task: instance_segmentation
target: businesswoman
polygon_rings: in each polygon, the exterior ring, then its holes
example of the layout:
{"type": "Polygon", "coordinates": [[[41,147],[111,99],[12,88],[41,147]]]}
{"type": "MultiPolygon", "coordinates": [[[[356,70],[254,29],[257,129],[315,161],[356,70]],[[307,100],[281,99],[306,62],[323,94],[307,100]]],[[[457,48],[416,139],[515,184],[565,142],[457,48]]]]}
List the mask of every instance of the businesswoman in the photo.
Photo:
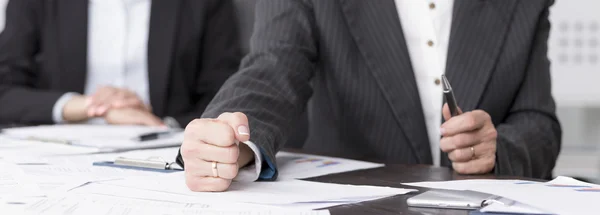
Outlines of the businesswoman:
{"type": "Polygon", "coordinates": [[[238,67],[240,56],[234,17],[230,1],[226,0],[13,0],[8,3],[5,29],[0,36],[0,124],[102,123],[118,124],[163,125],[185,127],[192,119],[199,117],[222,84],[238,67]]]}

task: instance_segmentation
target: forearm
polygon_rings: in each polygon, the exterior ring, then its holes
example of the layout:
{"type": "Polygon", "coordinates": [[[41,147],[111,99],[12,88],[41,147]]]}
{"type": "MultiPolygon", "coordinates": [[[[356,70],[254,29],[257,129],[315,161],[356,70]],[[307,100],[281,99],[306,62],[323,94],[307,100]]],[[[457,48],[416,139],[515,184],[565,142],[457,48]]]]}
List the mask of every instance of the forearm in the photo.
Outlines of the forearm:
{"type": "Polygon", "coordinates": [[[55,103],[65,92],[45,91],[20,87],[14,87],[6,85],[0,87],[0,124],[8,123],[31,124],[50,124],[54,123],[53,116],[53,107],[55,103]]]}
{"type": "Polygon", "coordinates": [[[505,175],[531,177],[545,179],[550,178],[561,147],[560,143],[562,132],[556,117],[534,112],[524,112],[511,115],[506,122],[497,126],[498,135],[497,142],[497,160],[495,169],[495,173],[499,175],[505,175]]]}

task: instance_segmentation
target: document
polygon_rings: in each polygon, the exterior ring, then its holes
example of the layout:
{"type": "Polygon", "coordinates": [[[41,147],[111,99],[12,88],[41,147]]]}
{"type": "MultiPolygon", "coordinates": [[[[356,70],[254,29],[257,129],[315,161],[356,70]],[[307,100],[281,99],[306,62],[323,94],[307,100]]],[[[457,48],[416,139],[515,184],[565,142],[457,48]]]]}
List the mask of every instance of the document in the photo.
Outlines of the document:
{"type": "Polygon", "coordinates": [[[74,166],[92,166],[94,162],[114,161],[117,157],[123,157],[139,159],[155,158],[165,160],[165,162],[174,162],[180,147],[170,147],[166,148],[151,149],[128,151],[116,153],[79,154],[69,155],[28,155],[27,153],[19,154],[5,155],[0,158],[2,160],[9,163],[21,165],[49,165],[74,166]]]}
{"type": "Polygon", "coordinates": [[[135,215],[139,214],[154,215],[168,215],[172,214],[197,215],[255,215],[287,214],[308,215],[327,215],[329,211],[289,210],[284,210],[252,205],[231,203],[211,204],[206,204],[200,203],[194,204],[171,202],[153,201],[149,200],[125,198],[97,195],[68,195],[60,197],[43,199],[22,208],[23,214],[48,214],[52,215],[57,214],[86,214],[109,215],[135,215]]]}
{"type": "MultiPolygon", "coordinates": [[[[594,212],[600,211],[600,204],[598,204],[600,197],[600,185],[592,184],[583,182],[567,177],[558,177],[555,179],[546,183],[540,182],[516,180],[462,180],[439,182],[406,183],[405,185],[423,187],[443,189],[466,190],[472,190],[501,196],[531,207],[539,212],[543,212],[547,214],[587,214],[594,212]]],[[[494,206],[486,209],[492,210],[500,207],[494,206]]]]}
{"type": "Polygon", "coordinates": [[[99,151],[97,149],[80,147],[74,147],[65,145],[57,144],[50,144],[42,142],[37,141],[21,140],[7,137],[0,134],[0,158],[7,157],[18,157],[22,156],[35,157],[46,156],[63,155],[87,154],[99,151]]]}
{"type": "Polygon", "coordinates": [[[340,158],[303,154],[299,153],[279,152],[276,156],[279,173],[278,178],[283,179],[301,179],[331,174],[351,171],[365,169],[375,168],[385,166],[382,164],[373,163],[340,158]]]}
{"type": "Polygon", "coordinates": [[[105,152],[131,150],[164,147],[177,146],[181,145],[183,138],[183,132],[158,127],[136,126],[106,125],[46,125],[42,126],[23,127],[6,129],[2,130],[3,136],[15,139],[24,140],[33,140],[39,142],[60,144],[77,147],[90,148],[94,148],[96,152],[105,152]],[[143,141],[136,140],[140,135],[155,132],[165,132],[170,131],[174,133],[166,137],[153,140],[143,141]]]}
{"type": "Polygon", "coordinates": [[[0,198],[3,198],[19,196],[42,196],[43,194],[39,187],[34,183],[26,179],[26,175],[17,168],[11,165],[0,164],[0,198]]]}
{"type": "Polygon", "coordinates": [[[119,180],[100,182],[100,184],[164,193],[195,197],[196,201],[208,202],[215,201],[228,201],[268,205],[280,205],[296,203],[355,202],[362,200],[369,200],[376,197],[380,198],[404,194],[416,190],[384,187],[347,185],[323,183],[294,180],[284,180],[273,182],[234,182],[229,188],[227,192],[210,193],[202,192],[192,192],[186,185],[183,172],[179,173],[172,173],[159,178],[129,178],[125,180],[119,180]]]}
{"type": "Polygon", "coordinates": [[[64,124],[62,125],[46,125],[23,127],[19,127],[6,129],[2,129],[2,133],[8,136],[22,138],[26,139],[30,137],[35,137],[51,139],[58,139],[76,141],[76,140],[97,139],[110,140],[131,139],[145,133],[163,131],[167,131],[168,129],[157,127],[126,125],[99,125],[77,124],[64,124]]]}
{"type": "Polygon", "coordinates": [[[85,180],[86,178],[89,182],[93,181],[106,180],[112,180],[128,178],[135,178],[137,177],[149,179],[156,178],[162,175],[172,174],[176,173],[174,171],[164,172],[160,172],[141,170],[99,166],[74,166],[52,165],[21,165],[20,167],[27,176],[32,177],[41,178],[64,177],[68,177],[85,180]]]}

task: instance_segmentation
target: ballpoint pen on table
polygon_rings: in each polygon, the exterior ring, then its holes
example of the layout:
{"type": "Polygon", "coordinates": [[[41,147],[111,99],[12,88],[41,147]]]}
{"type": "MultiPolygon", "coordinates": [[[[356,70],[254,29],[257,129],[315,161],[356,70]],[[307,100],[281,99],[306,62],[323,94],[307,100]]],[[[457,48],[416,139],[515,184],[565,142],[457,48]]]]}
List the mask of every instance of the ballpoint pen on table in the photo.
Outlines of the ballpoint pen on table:
{"type": "Polygon", "coordinates": [[[146,141],[147,141],[159,139],[172,136],[172,135],[176,133],[173,131],[162,131],[158,132],[152,132],[140,135],[140,136],[133,138],[136,141],[141,141],[139,142],[146,141]]]}
{"type": "Polygon", "coordinates": [[[153,157],[152,157],[148,159],[138,159],[132,158],[118,157],[113,164],[118,165],[143,168],[169,170],[178,168],[174,166],[175,162],[171,163],[167,162],[161,158],[153,157]]]}
{"type": "Polygon", "coordinates": [[[448,105],[450,112],[452,117],[459,115],[459,108],[456,101],[452,88],[448,80],[445,75],[442,74],[442,84],[444,96],[448,105]]]}

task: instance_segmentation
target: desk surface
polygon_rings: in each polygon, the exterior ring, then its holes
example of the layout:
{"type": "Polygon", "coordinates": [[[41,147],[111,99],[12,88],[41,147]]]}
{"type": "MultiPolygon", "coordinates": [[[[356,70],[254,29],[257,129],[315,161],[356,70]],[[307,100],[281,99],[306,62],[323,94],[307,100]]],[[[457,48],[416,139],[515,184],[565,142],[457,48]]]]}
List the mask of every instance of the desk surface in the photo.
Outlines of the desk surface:
{"type": "MultiPolygon", "coordinates": [[[[402,185],[402,183],[425,181],[434,181],[464,179],[517,179],[536,180],[534,179],[511,177],[499,177],[492,175],[470,176],[460,175],[449,169],[422,165],[388,165],[385,167],[330,175],[313,178],[308,180],[323,182],[348,184],[363,185],[371,185],[404,188],[415,188],[402,185]]],[[[383,199],[355,204],[343,205],[330,208],[331,215],[344,214],[344,215],[361,214],[392,214],[396,215],[403,214],[438,214],[467,215],[469,211],[463,210],[444,210],[408,207],[405,200],[424,191],[424,188],[418,188],[419,192],[406,194],[383,199]]]]}

